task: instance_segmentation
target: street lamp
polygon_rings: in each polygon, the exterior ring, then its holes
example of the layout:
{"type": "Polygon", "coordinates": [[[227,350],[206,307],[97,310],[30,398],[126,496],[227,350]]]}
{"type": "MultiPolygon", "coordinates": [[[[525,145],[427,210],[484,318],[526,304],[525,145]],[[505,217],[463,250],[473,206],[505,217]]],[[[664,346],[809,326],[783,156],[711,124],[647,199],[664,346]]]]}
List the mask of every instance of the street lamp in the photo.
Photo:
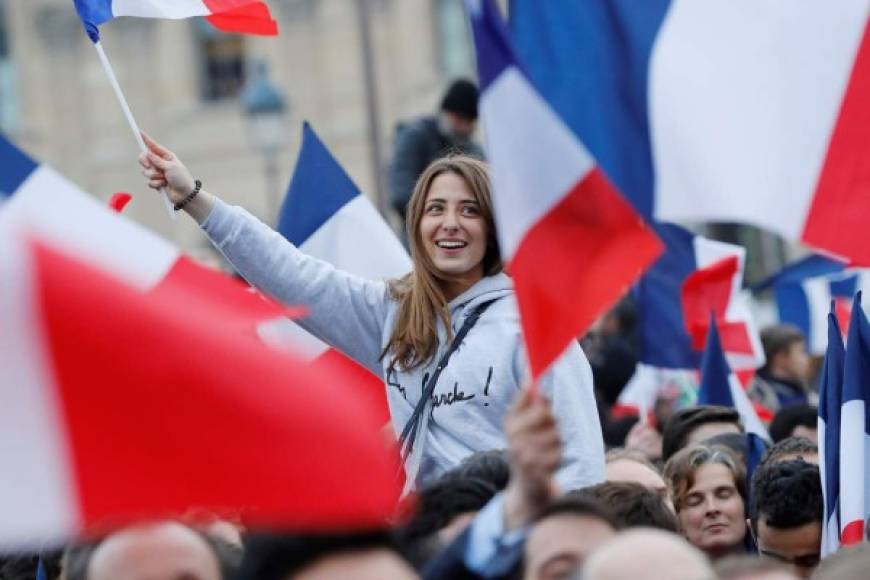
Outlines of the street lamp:
{"type": "Polygon", "coordinates": [[[280,90],[271,83],[265,61],[257,61],[254,66],[253,73],[246,83],[241,96],[241,102],[248,121],[249,138],[256,150],[262,154],[265,160],[265,173],[269,204],[268,210],[277,216],[281,197],[280,186],[278,182],[278,155],[286,145],[288,132],[286,119],[289,108],[280,90]]]}

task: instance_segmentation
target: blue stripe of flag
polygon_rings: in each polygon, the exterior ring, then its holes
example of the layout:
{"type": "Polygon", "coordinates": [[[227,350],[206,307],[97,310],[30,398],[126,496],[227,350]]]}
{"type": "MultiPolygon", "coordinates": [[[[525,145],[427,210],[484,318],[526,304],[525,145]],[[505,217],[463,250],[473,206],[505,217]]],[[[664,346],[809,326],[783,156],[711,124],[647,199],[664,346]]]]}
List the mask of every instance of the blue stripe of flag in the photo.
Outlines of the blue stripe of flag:
{"type": "Polygon", "coordinates": [[[735,404],[730,386],[729,377],[731,372],[723,351],[715,319],[711,316],[710,327],[701,364],[701,378],[698,395],[698,405],[717,405],[734,408],[735,404]]]}
{"type": "Polygon", "coordinates": [[[348,175],[312,129],[309,123],[304,122],[302,142],[294,173],[279,215],[277,230],[288,240],[296,246],[300,246],[338,211],[361,193],[348,175]]]}
{"type": "Polygon", "coordinates": [[[478,70],[481,92],[485,91],[500,74],[509,67],[518,66],[517,59],[502,18],[492,0],[466,0],[470,18],[477,52],[478,70]]]}
{"type": "MultiPolygon", "coordinates": [[[[821,375],[819,394],[818,416],[825,423],[824,456],[826,501],[826,513],[825,524],[832,517],[839,496],[840,460],[840,415],[841,409],[845,353],[841,331],[836,317],[832,312],[828,314],[828,344],[821,375]]],[[[836,529],[840,529],[838,520],[836,529]]]]}
{"type": "Polygon", "coordinates": [[[38,164],[4,137],[1,133],[0,136],[0,197],[9,197],[13,194],[38,166],[38,164]]]}
{"type": "Polygon", "coordinates": [[[579,137],[606,174],[641,214],[649,220],[653,216],[654,174],[648,110],[649,64],[656,39],[670,7],[671,0],[510,0],[510,15],[514,46],[531,79],[565,122],[579,137]]]}
{"type": "Polygon", "coordinates": [[[75,6],[86,32],[91,40],[95,43],[99,41],[99,33],[98,26],[107,21],[113,18],[112,5],[112,0],[74,0],[75,6]]]}
{"type": "Polygon", "coordinates": [[[866,402],[865,423],[865,433],[870,433],[870,422],[867,417],[870,412],[870,323],[863,311],[861,300],[862,293],[858,292],[854,299],[845,350],[842,404],[852,400],[862,400],[866,402]]]}

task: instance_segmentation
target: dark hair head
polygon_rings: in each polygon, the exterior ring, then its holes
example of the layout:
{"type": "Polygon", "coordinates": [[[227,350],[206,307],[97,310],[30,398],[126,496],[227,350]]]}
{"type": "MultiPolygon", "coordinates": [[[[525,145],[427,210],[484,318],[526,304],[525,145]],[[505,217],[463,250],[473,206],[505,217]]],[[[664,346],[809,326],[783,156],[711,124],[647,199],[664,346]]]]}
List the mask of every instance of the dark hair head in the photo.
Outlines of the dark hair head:
{"type": "Polygon", "coordinates": [[[796,427],[801,426],[811,429],[817,429],[818,415],[817,407],[810,405],[798,404],[788,406],[779,410],[774,417],[770,425],[769,432],[772,440],[776,443],[792,435],[792,432],[796,427]]]}
{"type": "Polygon", "coordinates": [[[706,405],[701,405],[677,410],[665,426],[663,433],[662,450],[662,460],[666,462],[672,456],[686,445],[690,434],[698,427],[705,424],[722,422],[733,423],[742,428],[738,412],[732,408],[722,406],[706,405]]]}
{"type": "Polygon", "coordinates": [[[487,482],[499,491],[504,490],[507,485],[510,475],[510,468],[506,458],[506,452],[502,450],[488,450],[475,453],[463,460],[459,465],[445,473],[440,479],[458,478],[463,479],[473,478],[487,482]]]}
{"type": "Polygon", "coordinates": [[[766,369],[777,355],[787,351],[794,344],[805,340],[803,332],[796,326],[789,324],[777,324],[763,329],[760,334],[760,338],[766,359],[766,364],[761,368],[766,369]]]}
{"type": "Polygon", "coordinates": [[[769,463],[756,469],[752,479],[752,491],[749,515],[754,531],[757,531],[757,520],[763,515],[767,525],[777,529],[792,528],[815,522],[821,523],[823,519],[823,502],[820,476],[818,467],[800,460],[775,463],[769,463]]]}
{"type": "Polygon", "coordinates": [[[27,553],[6,555],[0,559],[0,580],[33,580],[36,576],[40,560],[41,560],[48,579],[53,580],[59,577],[61,553],[60,551],[48,551],[40,553],[27,553]]]}
{"type": "Polygon", "coordinates": [[[679,523],[675,514],[671,508],[659,494],[637,483],[631,482],[606,482],[573,491],[569,495],[577,497],[587,497],[598,501],[614,516],[620,528],[643,527],[653,527],[676,533],[679,529],[679,523]]]}
{"type": "Polygon", "coordinates": [[[408,560],[416,567],[420,567],[443,547],[437,537],[437,533],[451,523],[456,517],[466,513],[479,511],[494,497],[498,490],[488,482],[475,478],[462,478],[454,476],[444,476],[418,491],[416,510],[412,518],[397,531],[397,541],[408,560]]]}
{"type": "Polygon", "coordinates": [[[747,435],[742,433],[724,433],[717,435],[700,442],[709,446],[720,446],[728,448],[737,457],[741,460],[744,466],[747,464],[748,446],[747,435]]]}
{"type": "Polygon", "coordinates": [[[266,534],[252,535],[247,541],[238,580],[284,580],[323,557],[343,552],[377,549],[386,549],[398,552],[391,536],[382,530],[376,532],[340,535],[301,536],[266,534]]]}
{"type": "Polygon", "coordinates": [[[793,456],[813,455],[817,455],[819,451],[817,445],[808,439],[801,437],[789,437],[779,441],[772,446],[765,452],[760,461],[760,465],[780,462],[787,457],[796,458],[793,456]]]}
{"type": "Polygon", "coordinates": [[[446,111],[453,113],[463,118],[474,120],[478,118],[478,106],[479,92],[477,87],[472,81],[465,79],[458,79],[451,83],[442,99],[440,109],[446,111]]]}
{"type": "Polygon", "coordinates": [[[615,517],[602,502],[589,496],[580,495],[576,490],[555,499],[539,516],[537,522],[540,522],[550,517],[560,515],[571,515],[579,517],[587,517],[600,520],[616,530],[620,529],[619,523],[615,517]]]}

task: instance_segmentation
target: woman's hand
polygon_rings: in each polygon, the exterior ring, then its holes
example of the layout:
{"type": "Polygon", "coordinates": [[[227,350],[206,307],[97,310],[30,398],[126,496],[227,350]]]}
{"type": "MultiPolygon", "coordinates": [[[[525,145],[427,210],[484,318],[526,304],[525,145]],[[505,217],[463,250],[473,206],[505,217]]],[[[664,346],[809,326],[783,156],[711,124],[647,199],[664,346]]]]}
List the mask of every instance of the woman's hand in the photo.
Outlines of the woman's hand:
{"type": "Polygon", "coordinates": [[[152,139],[147,134],[141,133],[146,144],[148,151],[140,155],[139,160],[143,174],[148,180],[148,186],[157,190],[165,187],[172,203],[178,203],[195,189],[195,181],[192,175],[176,155],[152,139]]]}

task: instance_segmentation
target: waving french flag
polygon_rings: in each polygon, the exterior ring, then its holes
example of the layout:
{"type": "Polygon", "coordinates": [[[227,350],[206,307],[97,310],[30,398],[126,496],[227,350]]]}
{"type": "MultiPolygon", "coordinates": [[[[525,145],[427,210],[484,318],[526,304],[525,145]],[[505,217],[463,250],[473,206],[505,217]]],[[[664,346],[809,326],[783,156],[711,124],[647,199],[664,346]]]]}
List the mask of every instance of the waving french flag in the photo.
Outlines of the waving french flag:
{"type": "Polygon", "coordinates": [[[870,264],[870,248],[865,239],[866,225],[870,220],[870,201],[865,185],[870,179],[870,132],[870,43],[867,0],[840,0],[836,2],[757,2],[753,0],[635,0],[510,0],[510,14],[517,51],[542,94],[581,139],[614,183],[646,218],[671,222],[714,220],[754,224],[862,264],[870,264]]]}
{"type": "Polygon", "coordinates": [[[274,35],[278,33],[277,24],[273,19],[266,4],[258,0],[73,0],[89,38],[96,43],[100,40],[99,29],[100,25],[116,17],[127,16],[150,18],[179,19],[201,16],[221,31],[261,35],[274,35]]]}
{"type": "Polygon", "coordinates": [[[697,401],[699,405],[718,405],[737,409],[745,430],[769,442],[770,437],[742,386],[729,367],[722,348],[722,344],[716,322],[712,319],[709,326],[704,353],[701,365],[701,377],[697,401]]]}
{"type": "MultiPolygon", "coordinates": [[[[368,198],[357,187],[309,124],[304,122],[301,147],[292,179],[279,215],[277,230],[288,240],[307,254],[330,263],[337,268],[368,279],[378,280],[400,278],[412,269],[410,258],[399,240],[368,198]]],[[[357,378],[360,385],[366,385],[372,398],[380,401],[385,422],[389,417],[383,380],[306,332],[302,328],[283,317],[260,327],[260,334],[268,339],[274,337],[284,344],[292,344],[293,348],[303,348],[316,359],[315,364],[326,364],[343,369],[357,378]]]]}
{"type": "Polygon", "coordinates": [[[842,401],[840,420],[840,513],[841,541],[844,546],[865,541],[865,524],[870,506],[867,496],[870,492],[870,478],[867,473],[870,468],[870,373],[870,326],[861,306],[861,293],[855,297],[845,350],[842,401]]]}
{"type": "Polygon", "coordinates": [[[0,480],[0,543],[6,548],[37,548],[49,543],[96,535],[135,521],[179,517],[193,509],[237,513],[248,525],[300,532],[376,529],[395,514],[400,490],[395,475],[400,462],[382,439],[380,415],[351,383],[243,335],[219,318],[203,295],[176,286],[160,293],[146,293],[43,242],[37,230],[0,228],[0,421],[0,462],[5,472],[0,480]]]}
{"type": "Polygon", "coordinates": [[[832,300],[839,325],[845,332],[848,328],[853,298],[859,290],[870,289],[870,276],[866,269],[850,268],[843,262],[819,255],[810,255],[787,266],[769,278],[752,288],[756,291],[773,288],[780,322],[796,325],[806,335],[808,351],[815,355],[824,355],[828,343],[827,318],[832,300]]]}
{"type": "Polygon", "coordinates": [[[598,167],[593,157],[537,90],[516,60],[500,15],[491,0],[467,0],[474,33],[481,90],[481,108],[494,187],[494,205],[501,252],[514,279],[524,335],[533,378],[538,377],[592,322],[618,299],[662,251],[661,243],[598,167]]]}
{"type": "Polygon", "coordinates": [[[821,552],[822,557],[835,553],[840,546],[840,478],[841,460],[840,437],[845,353],[842,334],[837,317],[834,313],[829,313],[827,318],[828,326],[828,343],[821,375],[819,393],[818,418],[819,461],[824,502],[824,519],[822,531],[821,552]]]}

